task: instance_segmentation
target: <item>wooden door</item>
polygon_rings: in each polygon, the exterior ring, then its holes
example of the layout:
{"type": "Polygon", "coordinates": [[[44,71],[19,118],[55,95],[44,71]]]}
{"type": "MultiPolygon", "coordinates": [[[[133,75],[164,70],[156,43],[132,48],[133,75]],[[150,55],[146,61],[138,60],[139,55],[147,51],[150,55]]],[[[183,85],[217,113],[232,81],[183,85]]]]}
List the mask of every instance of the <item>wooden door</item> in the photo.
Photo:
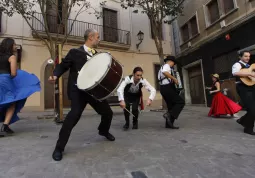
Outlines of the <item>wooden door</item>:
{"type": "MultiPolygon", "coordinates": [[[[45,109],[53,109],[54,107],[54,85],[48,82],[48,79],[51,74],[52,76],[52,67],[51,65],[47,65],[45,69],[44,83],[44,87],[45,93],[44,92],[45,109]]],[[[68,99],[67,92],[67,85],[68,81],[69,71],[62,75],[63,81],[63,107],[66,108],[70,108],[70,100],[68,99]]]]}
{"type": "Polygon", "coordinates": [[[118,40],[118,30],[117,15],[117,11],[112,10],[103,8],[103,27],[104,41],[113,42],[117,42],[118,40]]]}
{"type": "Polygon", "coordinates": [[[48,82],[48,78],[49,78],[51,74],[52,76],[52,67],[51,65],[47,65],[45,69],[44,82],[44,101],[45,109],[53,109],[54,107],[54,84],[52,84],[48,82]]]}
{"type": "Polygon", "coordinates": [[[188,71],[189,75],[190,91],[191,98],[192,104],[203,104],[205,103],[204,94],[203,82],[201,68],[199,64],[198,66],[191,68],[188,71]]]}

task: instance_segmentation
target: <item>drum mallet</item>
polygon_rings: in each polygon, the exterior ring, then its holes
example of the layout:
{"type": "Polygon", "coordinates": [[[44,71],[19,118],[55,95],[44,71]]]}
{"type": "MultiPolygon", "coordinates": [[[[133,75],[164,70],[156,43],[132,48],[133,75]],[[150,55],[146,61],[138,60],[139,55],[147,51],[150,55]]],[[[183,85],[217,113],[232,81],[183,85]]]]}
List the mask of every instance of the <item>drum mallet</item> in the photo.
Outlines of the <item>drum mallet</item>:
{"type": "Polygon", "coordinates": [[[124,108],[126,111],[134,117],[135,117],[132,113],[125,108],[124,108]]]}

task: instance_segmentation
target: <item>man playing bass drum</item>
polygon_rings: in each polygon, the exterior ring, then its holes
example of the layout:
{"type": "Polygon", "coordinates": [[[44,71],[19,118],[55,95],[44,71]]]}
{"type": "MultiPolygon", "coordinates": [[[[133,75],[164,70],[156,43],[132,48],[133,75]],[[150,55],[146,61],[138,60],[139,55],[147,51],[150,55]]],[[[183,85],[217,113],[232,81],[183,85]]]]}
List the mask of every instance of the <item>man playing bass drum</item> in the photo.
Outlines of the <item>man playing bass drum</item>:
{"type": "Polygon", "coordinates": [[[97,113],[101,115],[101,121],[98,127],[98,134],[105,137],[110,141],[114,141],[115,137],[109,132],[113,115],[113,113],[106,99],[101,102],[95,99],[90,95],[83,91],[78,89],[76,85],[77,81],[78,73],[84,65],[96,52],[93,48],[96,48],[99,43],[99,34],[96,30],[92,29],[87,29],[84,34],[85,44],[77,49],[71,49],[61,63],[57,65],[54,71],[54,76],[49,78],[49,82],[54,82],[64,73],[68,70],[70,71],[69,75],[68,84],[68,96],[71,101],[71,110],[67,115],[65,119],[61,129],[59,133],[59,137],[54,150],[52,156],[55,161],[59,161],[62,160],[63,152],[68,141],[71,133],[73,129],[78,122],[87,104],[90,104],[97,113]]]}

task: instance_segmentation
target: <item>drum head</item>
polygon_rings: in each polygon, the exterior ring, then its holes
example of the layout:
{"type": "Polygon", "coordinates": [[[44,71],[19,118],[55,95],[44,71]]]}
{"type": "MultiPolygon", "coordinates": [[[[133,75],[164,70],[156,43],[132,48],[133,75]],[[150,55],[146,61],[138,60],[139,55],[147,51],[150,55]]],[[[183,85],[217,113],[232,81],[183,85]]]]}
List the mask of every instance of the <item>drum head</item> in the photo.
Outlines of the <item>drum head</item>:
{"type": "Polygon", "coordinates": [[[97,85],[96,82],[100,82],[100,81],[105,75],[108,70],[108,66],[109,66],[112,60],[112,57],[107,53],[99,53],[94,56],[87,61],[80,71],[78,75],[77,82],[77,86],[79,89],[86,90],[92,88],[97,85]]]}

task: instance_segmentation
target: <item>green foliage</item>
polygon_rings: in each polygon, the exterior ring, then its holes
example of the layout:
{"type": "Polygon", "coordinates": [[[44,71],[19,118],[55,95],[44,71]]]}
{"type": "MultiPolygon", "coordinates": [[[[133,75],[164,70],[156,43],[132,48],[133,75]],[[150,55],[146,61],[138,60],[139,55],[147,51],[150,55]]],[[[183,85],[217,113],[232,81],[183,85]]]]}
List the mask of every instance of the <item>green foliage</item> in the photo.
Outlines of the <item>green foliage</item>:
{"type": "Polygon", "coordinates": [[[121,4],[121,7],[125,9],[132,8],[134,14],[135,13],[139,13],[146,14],[148,17],[150,21],[154,38],[155,44],[160,58],[160,62],[163,63],[163,59],[164,57],[162,41],[163,41],[162,36],[162,25],[163,23],[170,24],[175,20],[177,16],[182,14],[183,8],[183,2],[186,0],[120,0],[121,4]]]}
{"type": "Polygon", "coordinates": [[[171,23],[175,17],[182,13],[183,8],[183,4],[184,0],[120,0],[121,2],[121,7],[125,9],[128,9],[126,8],[131,7],[135,9],[133,12],[135,13],[139,13],[139,12],[147,14],[150,19],[152,18],[153,19],[161,23],[162,21],[165,23],[171,24],[171,23]],[[171,19],[164,19],[168,17],[171,17],[171,19]],[[135,8],[138,7],[138,9],[135,8]]]}

